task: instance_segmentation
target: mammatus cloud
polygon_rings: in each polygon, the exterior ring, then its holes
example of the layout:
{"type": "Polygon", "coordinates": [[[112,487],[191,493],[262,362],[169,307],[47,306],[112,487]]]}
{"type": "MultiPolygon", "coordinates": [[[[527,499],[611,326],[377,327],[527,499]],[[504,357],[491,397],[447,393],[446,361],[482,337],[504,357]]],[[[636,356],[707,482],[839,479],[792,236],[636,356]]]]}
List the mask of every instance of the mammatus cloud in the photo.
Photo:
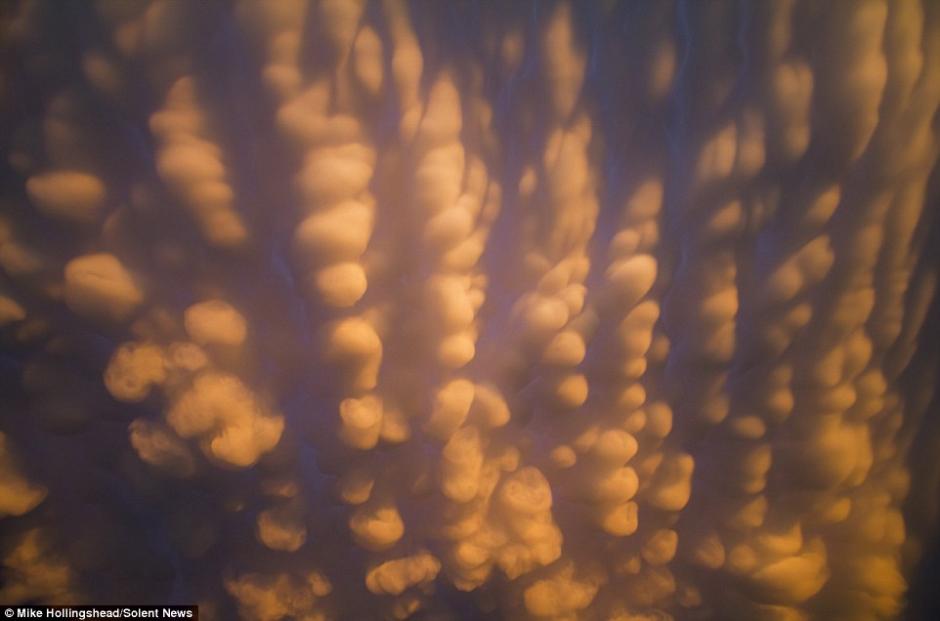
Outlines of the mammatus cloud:
{"type": "Polygon", "coordinates": [[[937,112],[940,101],[940,6],[926,0],[455,3],[388,0],[101,0],[85,3],[21,0],[0,6],[2,193],[0,197],[0,392],[0,602],[198,603],[205,619],[709,619],[848,620],[918,618],[918,562],[937,534],[940,436],[932,385],[936,375],[937,112]]]}

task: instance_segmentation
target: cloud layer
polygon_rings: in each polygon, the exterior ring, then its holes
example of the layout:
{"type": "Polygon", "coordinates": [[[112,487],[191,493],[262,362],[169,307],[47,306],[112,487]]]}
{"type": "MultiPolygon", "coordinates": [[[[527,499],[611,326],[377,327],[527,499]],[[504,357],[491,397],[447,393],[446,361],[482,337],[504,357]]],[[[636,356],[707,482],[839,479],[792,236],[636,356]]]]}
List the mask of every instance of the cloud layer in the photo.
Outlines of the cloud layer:
{"type": "Polygon", "coordinates": [[[417,3],[388,0],[111,1],[66,4],[26,0],[0,8],[2,190],[0,215],[0,391],[0,602],[196,602],[205,619],[780,619],[889,619],[899,616],[923,546],[936,535],[940,435],[932,393],[938,351],[929,338],[940,324],[935,306],[940,10],[929,0],[886,1],[417,3]]]}

